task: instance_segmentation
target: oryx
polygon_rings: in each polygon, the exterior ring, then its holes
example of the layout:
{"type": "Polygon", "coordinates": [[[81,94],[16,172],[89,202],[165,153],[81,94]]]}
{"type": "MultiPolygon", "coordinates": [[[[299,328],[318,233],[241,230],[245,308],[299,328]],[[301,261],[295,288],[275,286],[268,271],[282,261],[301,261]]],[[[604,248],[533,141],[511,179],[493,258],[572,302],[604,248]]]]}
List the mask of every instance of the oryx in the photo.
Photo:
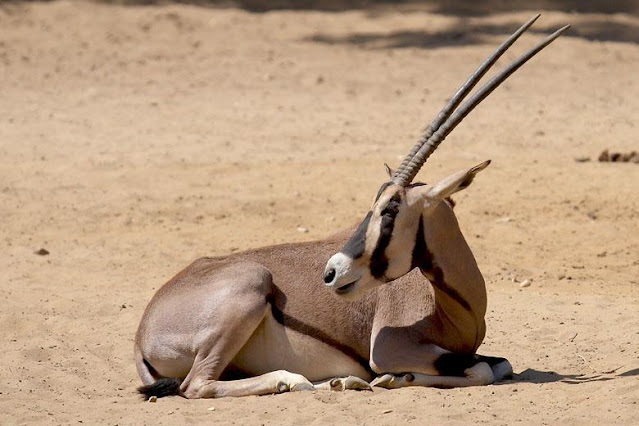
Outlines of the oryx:
{"type": "Polygon", "coordinates": [[[462,234],[447,197],[467,187],[489,161],[449,176],[432,185],[411,184],[421,165],[457,124],[507,77],[566,30],[564,26],[502,70],[462,105],[463,99],[504,52],[538,18],[539,14],[517,30],[478,68],[451,99],[397,169],[379,191],[368,215],[359,226],[348,229],[323,240],[265,247],[223,257],[199,259],[185,268],[158,290],[145,310],[135,339],[135,355],[138,372],[145,386],[139,389],[145,396],[178,394],[190,398],[252,395],[311,389],[369,388],[369,384],[386,387],[419,386],[455,387],[491,384],[512,372],[508,360],[475,354],[485,335],[486,287],[473,255],[462,234]]]}

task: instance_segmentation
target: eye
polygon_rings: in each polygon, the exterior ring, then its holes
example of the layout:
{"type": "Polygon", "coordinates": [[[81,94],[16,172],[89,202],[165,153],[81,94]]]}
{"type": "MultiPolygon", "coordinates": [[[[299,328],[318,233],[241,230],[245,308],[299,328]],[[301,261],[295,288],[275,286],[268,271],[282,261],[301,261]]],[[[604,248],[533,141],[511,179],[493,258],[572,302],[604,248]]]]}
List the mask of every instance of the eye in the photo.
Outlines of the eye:
{"type": "Polygon", "coordinates": [[[386,207],[381,211],[381,215],[385,217],[393,218],[398,214],[399,210],[400,204],[394,201],[390,201],[386,207]]]}

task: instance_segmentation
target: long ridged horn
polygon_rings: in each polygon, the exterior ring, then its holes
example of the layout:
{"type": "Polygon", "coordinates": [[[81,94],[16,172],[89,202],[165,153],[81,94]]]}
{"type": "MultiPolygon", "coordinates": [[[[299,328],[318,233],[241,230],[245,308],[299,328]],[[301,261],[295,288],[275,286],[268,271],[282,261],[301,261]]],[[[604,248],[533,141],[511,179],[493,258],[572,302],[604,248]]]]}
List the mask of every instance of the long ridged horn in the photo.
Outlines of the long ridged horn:
{"type": "Polygon", "coordinates": [[[497,48],[490,57],[485,60],[473,73],[441,110],[437,116],[424,132],[417,143],[412,148],[395,172],[393,177],[397,177],[410,162],[419,150],[446,120],[485,74],[503,54],[541,15],[539,14],[531,18],[497,48]]]}
{"type": "MultiPolygon", "coordinates": [[[[392,180],[396,185],[405,186],[409,185],[425,162],[428,158],[455,127],[482,101],[504,81],[525,63],[558,37],[570,27],[570,25],[566,25],[553,33],[507,66],[476,92],[470,99],[465,102],[436,129],[419,148],[415,154],[408,162],[408,164],[396,173],[392,180]]],[[[529,21],[522,28],[526,27],[531,22],[529,21]]]]}

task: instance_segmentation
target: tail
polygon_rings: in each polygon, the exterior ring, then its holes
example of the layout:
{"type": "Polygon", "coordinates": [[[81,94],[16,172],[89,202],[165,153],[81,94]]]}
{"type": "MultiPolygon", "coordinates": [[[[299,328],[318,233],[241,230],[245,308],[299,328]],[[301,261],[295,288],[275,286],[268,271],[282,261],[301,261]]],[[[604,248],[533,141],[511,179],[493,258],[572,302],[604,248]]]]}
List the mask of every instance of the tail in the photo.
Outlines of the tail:
{"type": "Polygon", "coordinates": [[[139,387],[137,391],[147,399],[153,396],[159,398],[167,396],[180,395],[180,386],[183,380],[175,378],[162,378],[155,381],[153,384],[139,387]]]}

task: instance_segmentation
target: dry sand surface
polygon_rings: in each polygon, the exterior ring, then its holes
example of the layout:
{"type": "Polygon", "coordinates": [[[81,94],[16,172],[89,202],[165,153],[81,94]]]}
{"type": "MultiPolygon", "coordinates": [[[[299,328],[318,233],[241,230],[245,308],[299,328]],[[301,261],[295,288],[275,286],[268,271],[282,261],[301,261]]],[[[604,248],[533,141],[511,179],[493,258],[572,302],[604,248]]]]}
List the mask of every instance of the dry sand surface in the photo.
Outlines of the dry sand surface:
{"type": "MultiPolygon", "coordinates": [[[[311,392],[247,398],[191,401],[176,397],[147,404],[134,393],[139,383],[132,356],[133,336],[145,306],[160,285],[195,258],[282,242],[319,239],[362,218],[385,175],[383,162],[396,165],[446,99],[494,46],[538,9],[533,1],[515,9],[454,10],[444,2],[336,10],[272,10],[256,12],[241,8],[182,5],[128,6],[63,1],[47,3],[0,3],[0,339],[0,424],[91,424],[464,424],[639,424],[639,165],[574,161],[579,157],[595,158],[605,148],[620,151],[639,149],[639,22],[631,1],[619,13],[597,13],[596,6],[581,12],[548,9],[530,34],[524,35],[506,59],[511,59],[556,27],[572,22],[574,28],[522,69],[455,130],[418,177],[427,182],[488,158],[494,161],[470,189],[457,196],[457,215],[486,279],[489,293],[488,332],[480,353],[509,357],[517,374],[514,379],[483,388],[443,390],[420,388],[337,393],[311,392]],[[50,255],[34,254],[43,247],[50,255]]],[[[554,2],[538,2],[541,10],[554,2]]]]}

